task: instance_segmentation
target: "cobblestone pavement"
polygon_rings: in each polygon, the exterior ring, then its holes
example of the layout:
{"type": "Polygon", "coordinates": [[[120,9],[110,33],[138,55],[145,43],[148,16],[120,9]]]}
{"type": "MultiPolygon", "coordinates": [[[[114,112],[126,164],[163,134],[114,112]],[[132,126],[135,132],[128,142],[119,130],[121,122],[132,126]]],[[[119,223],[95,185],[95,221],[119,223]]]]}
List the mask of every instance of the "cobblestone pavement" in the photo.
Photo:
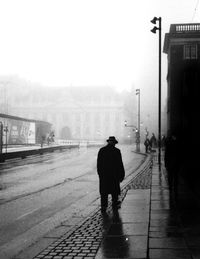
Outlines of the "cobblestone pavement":
{"type": "MultiPolygon", "coordinates": [[[[97,252],[103,238],[106,234],[111,224],[111,222],[103,217],[100,211],[100,208],[99,208],[91,214],[82,224],[78,226],[69,233],[67,233],[61,237],[53,243],[43,251],[33,259],[89,259],[95,258],[97,252]]],[[[152,167],[151,163],[146,167],[131,181],[123,188],[120,196],[121,202],[125,198],[127,191],[131,189],[149,189],[151,185],[152,167]]],[[[108,213],[112,211],[111,201],[110,199],[108,209],[108,213]]]]}

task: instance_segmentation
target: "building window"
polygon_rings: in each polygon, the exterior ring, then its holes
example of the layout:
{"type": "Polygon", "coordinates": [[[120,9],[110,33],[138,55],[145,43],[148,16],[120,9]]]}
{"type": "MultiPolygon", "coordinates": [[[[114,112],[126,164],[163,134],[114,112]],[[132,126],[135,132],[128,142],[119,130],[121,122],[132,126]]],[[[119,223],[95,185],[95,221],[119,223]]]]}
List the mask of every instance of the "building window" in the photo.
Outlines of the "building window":
{"type": "Polygon", "coordinates": [[[191,45],[184,45],[184,59],[197,59],[197,45],[195,44],[191,45]]]}

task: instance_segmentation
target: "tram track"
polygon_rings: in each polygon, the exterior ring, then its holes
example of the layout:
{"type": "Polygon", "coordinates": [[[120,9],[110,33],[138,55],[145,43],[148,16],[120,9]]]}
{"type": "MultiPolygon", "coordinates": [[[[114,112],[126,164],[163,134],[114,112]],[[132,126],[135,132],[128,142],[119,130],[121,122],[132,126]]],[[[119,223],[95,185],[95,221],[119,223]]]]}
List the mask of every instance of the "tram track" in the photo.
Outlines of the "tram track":
{"type": "MultiPolygon", "coordinates": [[[[58,183],[54,184],[50,186],[47,186],[43,188],[27,193],[21,194],[6,200],[1,200],[0,198],[0,205],[1,205],[17,200],[21,198],[24,198],[41,192],[57,187],[73,181],[80,180],[80,179],[85,177],[91,174],[96,174],[96,172],[95,172],[90,171],[83,174],[77,176],[73,178],[68,177],[66,178],[62,181],[58,183]]],[[[124,183],[131,176],[140,168],[143,161],[133,170],[135,171],[131,171],[129,168],[130,173],[125,176],[124,183]]],[[[55,170],[51,168],[50,170],[55,170]]],[[[124,188],[123,186],[122,188],[124,188]]]]}
{"type": "Polygon", "coordinates": [[[37,154],[26,157],[26,159],[19,158],[15,158],[8,160],[7,159],[4,163],[0,163],[1,173],[3,173],[3,170],[7,170],[11,169],[16,166],[17,167],[21,166],[25,166],[37,164],[42,163],[47,163],[52,161],[52,159],[56,159],[57,162],[61,161],[63,158],[64,157],[66,158],[67,156],[74,155],[75,151],[77,154],[79,151],[78,147],[74,149],[64,150],[60,151],[56,151],[52,153],[45,153],[45,155],[37,154]]]}
{"type": "Polygon", "coordinates": [[[86,173],[73,178],[67,178],[63,181],[50,186],[45,187],[38,190],[32,192],[26,193],[19,195],[7,200],[3,201],[2,202],[0,198],[0,205],[8,203],[16,200],[22,198],[30,196],[44,191],[47,190],[57,187],[72,181],[76,181],[76,180],[84,177],[92,173],[90,172],[88,172],[86,173]]]}

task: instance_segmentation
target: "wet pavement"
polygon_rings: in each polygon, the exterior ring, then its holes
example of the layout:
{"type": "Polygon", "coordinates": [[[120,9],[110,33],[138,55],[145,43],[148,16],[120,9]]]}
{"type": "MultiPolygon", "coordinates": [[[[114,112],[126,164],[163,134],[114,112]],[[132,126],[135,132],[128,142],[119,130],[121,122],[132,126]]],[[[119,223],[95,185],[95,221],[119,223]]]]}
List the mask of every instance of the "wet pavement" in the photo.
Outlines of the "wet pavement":
{"type": "Polygon", "coordinates": [[[136,190],[131,189],[128,192],[120,210],[113,213],[110,217],[112,218],[112,222],[101,244],[97,254],[95,258],[99,259],[106,258],[146,258],[147,254],[148,235],[149,219],[150,193],[150,189],[136,190]]]}
{"type": "MultiPolygon", "coordinates": [[[[200,258],[200,211],[198,199],[187,189],[180,184],[178,197],[175,199],[174,195],[170,194],[166,180],[166,176],[163,170],[159,173],[158,166],[155,162],[152,170],[146,170],[132,181],[128,185],[122,192],[121,198],[122,204],[120,210],[113,210],[110,203],[106,213],[101,214],[98,202],[96,205],[96,209],[85,219],[81,221],[74,218],[74,222],[64,222],[61,227],[62,231],[57,229],[49,236],[53,237],[53,242],[45,247],[45,243],[43,238],[43,245],[40,243],[35,244],[35,247],[29,249],[15,258],[18,259],[52,259],[90,259],[94,258],[99,259],[113,258],[152,259],[196,259],[200,258]]],[[[46,240],[49,238],[47,234],[46,240]]]]}
{"type": "Polygon", "coordinates": [[[160,258],[164,259],[166,258],[170,259],[181,258],[191,258],[189,250],[187,246],[179,216],[177,209],[176,209],[174,197],[170,194],[164,175],[158,171],[158,168],[154,167],[152,178],[151,197],[150,223],[149,228],[149,241],[148,252],[149,258],[160,258]]]}

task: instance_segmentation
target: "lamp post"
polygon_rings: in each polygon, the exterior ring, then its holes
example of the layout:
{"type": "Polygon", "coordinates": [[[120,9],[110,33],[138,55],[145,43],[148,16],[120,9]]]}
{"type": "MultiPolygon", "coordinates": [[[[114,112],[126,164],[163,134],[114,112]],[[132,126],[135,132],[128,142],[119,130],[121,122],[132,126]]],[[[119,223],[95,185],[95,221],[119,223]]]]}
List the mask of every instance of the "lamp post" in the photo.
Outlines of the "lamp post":
{"type": "Polygon", "coordinates": [[[140,89],[136,89],[136,94],[138,97],[138,121],[137,125],[138,123],[137,128],[138,130],[136,139],[137,143],[137,151],[140,152],[140,89]]]}
{"type": "Polygon", "coordinates": [[[151,31],[152,33],[156,33],[157,29],[159,32],[159,65],[158,63],[159,69],[159,78],[158,83],[159,81],[158,98],[158,158],[159,170],[161,170],[161,17],[157,18],[158,17],[154,17],[151,21],[154,24],[156,24],[157,20],[159,23],[158,27],[154,26],[154,27],[151,31]]]}
{"type": "Polygon", "coordinates": [[[0,154],[2,154],[3,150],[3,124],[0,120],[0,154]]]}
{"type": "Polygon", "coordinates": [[[136,152],[138,152],[137,140],[138,130],[136,126],[134,125],[128,125],[126,119],[124,122],[124,126],[127,127],[131,127],[134,129],[132,130],[136,132],[136,152]]]}
{"type": "Polygon", "coordinates": [[[126,119],[124,122],[124,126],[126,127],[130,127],[135,128],[132,130],[136,130],[138,128],[134,125],[128,125],[126,119]]]}

